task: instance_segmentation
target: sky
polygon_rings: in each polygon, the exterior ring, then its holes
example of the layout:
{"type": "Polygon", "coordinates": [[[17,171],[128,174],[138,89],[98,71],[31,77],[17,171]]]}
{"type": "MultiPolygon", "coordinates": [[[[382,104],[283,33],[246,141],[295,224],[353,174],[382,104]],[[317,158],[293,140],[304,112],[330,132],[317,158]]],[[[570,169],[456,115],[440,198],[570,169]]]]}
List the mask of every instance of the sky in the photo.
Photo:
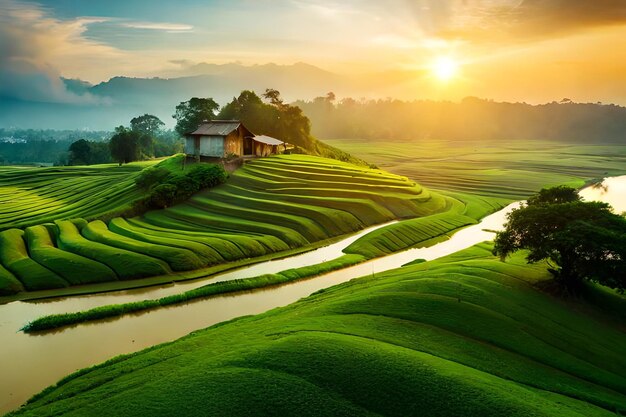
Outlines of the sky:
{"type": "Polygon", "coordinates": [[[397,79],[403,81],[402,98],[458,100],[468,95],[504,101],[546,102],[567,97],[575,101],[626,104],[626,0],[333,0],[183,0],[167,2],[136,0],[85,1],[81,0],[0,0],[0,96],[31,100],[70,102],[98,99],[85,96],[79,97],[66,90],[59,77],[75,78],[97,83],[118,75],[138,77],[175,76],[197,63],[286,64],[303,62],[343,75],[388,77],[390,83],[397,79]]]}

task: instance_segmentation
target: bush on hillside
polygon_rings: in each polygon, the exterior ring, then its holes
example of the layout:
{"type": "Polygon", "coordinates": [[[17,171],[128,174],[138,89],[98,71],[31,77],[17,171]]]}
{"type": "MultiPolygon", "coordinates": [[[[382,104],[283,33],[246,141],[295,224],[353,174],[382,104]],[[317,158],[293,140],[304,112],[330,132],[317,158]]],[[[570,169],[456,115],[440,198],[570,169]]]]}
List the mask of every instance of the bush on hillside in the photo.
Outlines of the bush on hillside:
{"type": "Polygon", "coordinates": [[[149,197],[149,200],[151,208],[165,208],[170,206],[174,203],[177,193],[177,189],[175,185],[166,183],[157,186],[153,189],[149,197]]]}
{"type": "Polygon", "coordinates": [[[171,175],[170,171],[163,167],[152,167],[143,170],[136,182],[138,186],[147,189],[151,189],[150,194],[143,199],[135,201],[132,210],[126,215],[138,215],[152,209],[166,208],[190,198],[195,193],[205,188],[213,187],[226,181],[228,175],[221,165],[211,164],[199,164],[190,168],[188,172],[182,175],[171,175]]]}
{"type": "Polygon", "coordinates": [[[176,176],[168,180],[166,183],[172,185],[176,188],[176,200],[183,200],[187,198],[195,193],[201,189],[200,184],[194,179],[187,175],[182,175],[180,176],[176,176]]]}
{"type": "Polygon", "coordinates": [[[135,180],[137,186],[144,189],[148,189],[154,185],[161,182],[167,178],[170,174],[170,172],[167,168],[158,166],[148,167],[141,171],[141,172],[135,180]]]}
{"type": "Polygon", "coordinates": [[[200,189],[205,188],[213,187],[226,181],[228,175],[221,165],[213,164],[206,164],[202,165],[197,165],[192,167],[186,175],[198,183],[200,189]]]}

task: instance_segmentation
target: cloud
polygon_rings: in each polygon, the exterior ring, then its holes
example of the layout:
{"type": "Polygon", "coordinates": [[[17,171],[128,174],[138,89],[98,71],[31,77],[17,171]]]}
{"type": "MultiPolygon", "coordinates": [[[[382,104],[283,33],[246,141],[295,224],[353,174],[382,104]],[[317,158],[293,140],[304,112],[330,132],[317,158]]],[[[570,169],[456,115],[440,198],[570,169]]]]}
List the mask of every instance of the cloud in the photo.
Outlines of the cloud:
{"type": "Polygon", "coordinates": [[[191,25],[172,23],[146,22],[126,22],[119,25],[127,28],[147,30],[151,30],[164,31],[169,33],[190,32],[195,28],[191,25]]]}
{"type": "Polygon", "coordinates": [[[626,25],[626,0],[444,0],[406,0],[407,7],[410,9],[413,19],[424,34],[449,39],[463,39],[494,42],[515,38],[521,41],[575,33],[596,27],[616,25],[626,25]]]}
{"type": "Polygon", "coordinates": [[[506,14],[515,28],[528,34],[537,33],[547,33],[576,31],[592,27],[626,24],[626,0],[523,0],[518,6],[506,14]]]}
{"type": "Polygon", "coordinates": [[[292,4],[308,13],[312,13],[321,17],[335,19],[344,18],[361,13],[360,9],[349,2],[328,1],[292,0],[292,4]]]}
{"type": "Polygon", "coordinates": [[[95,18],[81,18],[68,21],[62,21],[49,17],[44,9],[31,3],[23,3],[12,0],[0,0],[0,80],[0,96],[7,98],[32,101],[63,103],[99,103],[100,99],[88,94],[78,95],[68,90],[61,78],[61,74],[55,63],[69,56],[85,52],[100,53],[108,51],[106,47],[91,43],[81,38],[81,34],[85,31],[88,24],[103,20],[95,18]]]}

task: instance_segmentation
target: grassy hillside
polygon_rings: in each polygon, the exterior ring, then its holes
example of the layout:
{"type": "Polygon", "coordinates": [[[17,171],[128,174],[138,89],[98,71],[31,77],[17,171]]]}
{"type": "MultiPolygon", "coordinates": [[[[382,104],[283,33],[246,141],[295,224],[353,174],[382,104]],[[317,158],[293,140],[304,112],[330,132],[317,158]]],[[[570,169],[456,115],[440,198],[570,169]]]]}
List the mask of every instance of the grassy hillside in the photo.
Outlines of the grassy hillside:
{"type": "Polygon", "coordinates": [[[366,146],[362,140],[345,140],[338,139],[324,141],[376,164],[381,168],[408,177],[430,188],[487,196],[505,197],[511,200],[523,199],[533,194],[543,187],[565,184],[577,187],[582,186],[584,180],[626,174],[626,145],[570,145],[556,142],[533,140],[503,140],[496,142],[484,142],[468,140],[451,141],[431,139],[417,139],[413,141],[394,142],[386,141],[368,141],[366,146]]]}
{"type": "Polygon", "coordinates": [[[282,155],[252,161],[234,173],[226,184],[196,194],[188,201],[163,210],[155,210],[133,218],[114,218],[107,223],[99,220],[87,221],[82,219],[58,220],[46,225],[28,229],[26,234],[15,228],[0,232],[0,238],[12,244],[0,247],[0,264],[7,270],[0,275],[0,295],[20,291],[22,285],[26,290],[59,288],[71,285],[132,279],[173,273],[292,249],[395,219],[420,218],[420,222],[396,226],[383,240],[386,250],[370,248],[363,240],[350,252],[370,257],[409,247],[475,221],[480,216],[499,207],[497,200],[472,199],[472,213],[465,214],[468,205],[458,199],[430,192],[404,177],[339,161],[304,155],[282,155]],[[81,277],[79,271],[88,266],[98,272],[88,277],[81,277]],[[394,234],[402,237],[401,243],[392,238],[394,234]],[[30,270],[37,273],[29,278],[30,270]],[[385,244],[390,238],[394,244],[385,244]]]}
{"type": "Polygon", "coordinates": [[[35,397],[29,404],[14,414],[22,416],[69,415],[260,415],[369,415],[404,416],[408,415],[519,416],[605,416],[626,412],[626,335],[620,325],[626,315],[626,300],[592,287],[588,289],[597,303],[559,300],[537,290],[533,285],[548,278],[544,265],[527,266],[519,253],[504,264],[490,255],[490,246],[481,245],[436,261],[409,266],[372,277],[366,277],[319,292],[292,305],[195,332],[182,339],[76,373],[35,397]]]}

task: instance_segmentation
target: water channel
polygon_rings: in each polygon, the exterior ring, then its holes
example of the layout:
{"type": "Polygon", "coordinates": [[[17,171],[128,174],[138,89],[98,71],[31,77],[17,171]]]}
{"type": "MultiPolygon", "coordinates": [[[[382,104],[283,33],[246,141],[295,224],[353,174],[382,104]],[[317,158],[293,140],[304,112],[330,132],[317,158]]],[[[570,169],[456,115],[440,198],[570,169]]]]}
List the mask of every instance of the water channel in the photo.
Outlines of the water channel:
{"type": "MultiPolygon", "coordinates": [[[[192,331],[243,315],[257,314],[271,309],[289,304],[318,290],[359,277],[399,267],[415,259],[433,260],[493,238],[493,233],[487,230],[499,230],[505,221],[507,213],[520,204],[512,204],[482,219],[480,223],[458,231],[450,239],[427,248],[412,249],[373,260],[314,278],[278,287],[235,295],[226,295],[110,320],[84,324],[38,335],[27,335],[17,330],[26,322],[43,315],[83,310],[102,305],[156,298],[180,292],[218,281],[249,277],[322,262],[342,255],[341,250],[360,237],[387,224],[372,227],[332,245],[288,258],[264,262],[204,279],[164,286],[30,302],[14,302],[0,306],[0,414],[16,408],[34,394],[73,371],[99,363],[117,355],[134,352],[153,345],[176,339],[192,331]]],[[[605,189],[588,187],[580,193],[584,198],[605,201],[617,207],[617,213],[626,210],[626,176],[605,179],[605,189]]]]}

